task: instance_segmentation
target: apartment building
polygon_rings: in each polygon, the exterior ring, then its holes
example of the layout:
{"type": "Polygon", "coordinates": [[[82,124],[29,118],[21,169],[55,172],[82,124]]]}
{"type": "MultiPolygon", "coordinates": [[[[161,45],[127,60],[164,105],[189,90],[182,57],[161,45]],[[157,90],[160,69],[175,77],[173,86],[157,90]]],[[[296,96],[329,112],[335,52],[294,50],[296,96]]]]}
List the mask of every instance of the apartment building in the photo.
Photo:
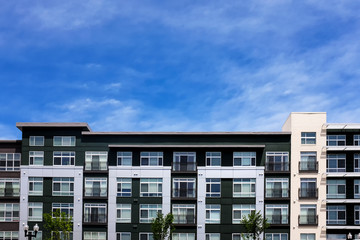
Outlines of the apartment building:
{"type": "Polygon", "coordinates": [[[46,239],[49,233],[44,230],[43,214],[59,209],[73,216],[72,239],[151,240],[151,220],[160,211],[165,214],[173,212],[176,229],[171,238],[176,240],[239,240],[244,229],[240,222],[242,217],[253,211],[260,211],[268,220],[270,227],[264,232],[263,240],[309,240],[322,239],[326,240],[357,239],[360,232],[360,195],[359,191],[360,177],[360,124],[326,124],[326,113],[291,113],[280,132],[93,132],[86,123],[16,123],[17,128],[22,131],[22,139],[18,141],[0,141],[0,239],[25,239],[23,228],[26,224],[31,228],[37,223],[41,229],[36,239],[46,239]]]}

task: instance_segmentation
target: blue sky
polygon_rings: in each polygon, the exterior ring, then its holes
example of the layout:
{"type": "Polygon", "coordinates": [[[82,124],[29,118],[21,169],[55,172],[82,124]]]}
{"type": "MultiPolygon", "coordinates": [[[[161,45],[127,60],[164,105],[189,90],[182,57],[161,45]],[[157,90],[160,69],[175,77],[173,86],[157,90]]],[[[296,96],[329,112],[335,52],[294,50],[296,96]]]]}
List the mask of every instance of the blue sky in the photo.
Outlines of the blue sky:
{"type": "Polygon", "coordinates": [[[352,0],[315,0],[293,1],[288,0],[216,1],[175,1],[65,0],[30,0],[10,1],[2,0],[0,11],[0,139],[15,139],[21,137],[21,132],[15,128],[16,122],[64,122],[88,122],[94,131],[279,131],[290,112],[301,111],[328,111],[328,122],[360,122],[360,2],[352,0]]]}

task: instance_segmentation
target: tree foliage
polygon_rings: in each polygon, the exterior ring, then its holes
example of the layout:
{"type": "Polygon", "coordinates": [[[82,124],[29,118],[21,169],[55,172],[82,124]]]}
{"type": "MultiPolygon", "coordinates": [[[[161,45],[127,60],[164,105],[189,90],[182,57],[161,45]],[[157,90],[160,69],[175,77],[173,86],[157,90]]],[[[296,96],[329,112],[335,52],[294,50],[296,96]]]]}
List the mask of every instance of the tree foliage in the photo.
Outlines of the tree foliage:
{"type": "Polygon", "coordinates": [[[269,223],[268,223],[266,218],[263,218],[263,217],[259,210],[258,212],[252,211],[248,216],[244,216],[241,221],[241,224],[243,224],[246,230],[246,234],[242,234],[242,238],[245,239],[249,239],[256,240],[260,239],[260,235],[269,227],[269,223]]]}
{"type": "Polygon", "coordinates": [[[72,217],[67,215],[66,213],[60,211],[60,209],[56,209],[58,210],[48,213],[43,214],[44,220],[44,227],[48,232],[48,237],[45,239],[56,240],[69,240],[70,238],[70,232],[71,232],[73,228],[72,217]]]}
{"type": "Polygon", "coordinates": [[[154,240],[164,240],[170,235],[171,235],[175,228],[173,224],[174,216],[170,213],[168,213],[164,218],[164,215],[162,213],[158,212],[157,215],[157,217],[152,220],[152,224],[151,226],[154,240]]]}

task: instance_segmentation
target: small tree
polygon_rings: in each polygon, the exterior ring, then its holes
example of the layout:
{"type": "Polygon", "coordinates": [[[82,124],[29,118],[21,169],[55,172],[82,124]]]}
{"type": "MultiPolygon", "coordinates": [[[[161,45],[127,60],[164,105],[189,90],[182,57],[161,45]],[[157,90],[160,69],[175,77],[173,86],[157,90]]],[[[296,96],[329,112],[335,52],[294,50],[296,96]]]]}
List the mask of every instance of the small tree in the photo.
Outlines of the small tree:
{"type": "Polygon", "coordinates": [[[67,215],[66,213],[60,211],[60,209],[56,209],[58,210],[48,213],[43,214],[44,218],[44,227],[47,231],[48,229],[49,238],[46,239],[55,240],[69,240],[70,238],[70,232],[71,232],[73,228],[72,217],[67,215]],[[62,234],[59,233],[61,232],[62,234]]]}
{"type": "Polygon", "coordinates": [[[264,231],[266,229],[269,227],[269,223],[268,223],[266,218],[263,218],[259,210],[258,212],[252,211],[248,216],[244,216],[241,221],[241,225],[243,223],[246,230],[246,235],[242,233],[242,238],[245,239],[251,239],[256,240],[260,239],[259,237],[264,231]]]}
{"type": "Polygon", "coordinates": [[[164,218],[164,215],[162,213],[158,212],[157,215],[157,217],[152,220],[152,224],[151,226],[154,240],[165,240],[169,235],[170,237],[175,228],[173,224],[174,216],[170,213],[168,213],[164,218]]]}

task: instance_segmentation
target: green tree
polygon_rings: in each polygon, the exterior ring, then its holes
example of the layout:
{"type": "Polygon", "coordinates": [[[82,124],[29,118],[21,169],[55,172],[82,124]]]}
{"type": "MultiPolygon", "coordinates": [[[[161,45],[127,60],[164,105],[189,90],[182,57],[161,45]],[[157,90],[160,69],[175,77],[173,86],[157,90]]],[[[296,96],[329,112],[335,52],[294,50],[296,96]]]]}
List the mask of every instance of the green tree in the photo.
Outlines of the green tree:
{"type": "Polygon", "coordinates": [[[162,213],[158,212],[157,215],[157,217],[152,220],[152,224],[151,226],[154,240],[165,240],[169,235],[170,237],[175,228],[173,224],[174,216],[170,213],[168,213],[164,218],[164,215],[162,213]]]}
{"type": "Polygon", "coordinates": [[[49,236],[45,239],[56,240],[69,240],[70,238],[70,232],[71,232],[73,228],[72,217],[67,215],[66,213],[60,211],[60,209],[56,209],[58,210],[48,213],[43,214],[44,220],[44,227],[47,231],[49,236]]]}
{"type": "Polygon", "coordinates": [[[243,239],[247,239],[258,240],[261,234],[269,227],[269,223],[268,223],[266,218],[263,218],[263,217],[259,210],[258,212],[252,211],[248,216],[244,216],[241,221],[242,222],[240,223],[244,225],[246,231],[244,232],[247,234],[242,233],[242,237],[243,239]]]}

